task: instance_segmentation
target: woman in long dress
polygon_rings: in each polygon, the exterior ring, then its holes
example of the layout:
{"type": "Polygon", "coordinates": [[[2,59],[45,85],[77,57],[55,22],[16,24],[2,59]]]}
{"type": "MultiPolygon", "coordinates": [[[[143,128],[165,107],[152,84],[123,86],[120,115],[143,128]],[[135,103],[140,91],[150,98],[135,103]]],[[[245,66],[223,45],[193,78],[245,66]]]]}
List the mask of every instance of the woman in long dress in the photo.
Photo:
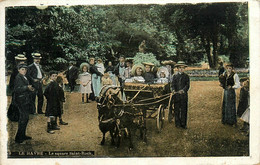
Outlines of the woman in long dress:
{"type": "Polygon", "coordinates": [[[222,82],[221,80],[221,85],[224,89],[224,94],[222,108],[222,124],[235,125],[236,125],[237,121],[236,114],[236,96],[235,89],[239,88],[240,86],[239,78],[237,74],[234,71],[233,64],[230,63],[226,65],[226,71],[221,76],[222,82]]]}

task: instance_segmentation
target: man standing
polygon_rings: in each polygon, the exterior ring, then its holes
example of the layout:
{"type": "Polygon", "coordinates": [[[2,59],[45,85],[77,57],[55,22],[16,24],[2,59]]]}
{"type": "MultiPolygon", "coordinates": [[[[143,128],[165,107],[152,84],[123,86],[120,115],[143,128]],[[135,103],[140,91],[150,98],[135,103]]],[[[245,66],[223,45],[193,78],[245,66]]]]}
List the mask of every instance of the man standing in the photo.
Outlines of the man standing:
{"type": "Polygon", "coordinates": [[[187,129],[187,120],[188,102],[188,92],[190,85],[190,81],[189,77],[184,71],[187,66],[183,61],[179,61],[175,66],[178,69],[178,73],[173,76],[172,84],[172,88],[173,92],[175,92],[173,99],[174,99],[174,107],[175,125],[177,127],[181,127],[185,129],[187,129]]]}
{"type": "Polygon", "coordinates": [[[42,58],[40,53],[32,53],[32,57],[34,58],[34,63],[33,63],[30,65],[28,67],[27,75],[32,85],[35,89],[35,91],[32,96],[32,102],[34,107],[32,113],[35,114],[36,114],[36,108],[35,104],[36,94],[38,98],[37,110],[38,114],[43,114],[42,108],[43,104],[43,97],[42,82],[44,74],[44,73],[40,64],[41,58],[42,58]]]}
{"type": "Polygon", "coordinates": [[[115,68],[115,71],[114,72],[117,77],[118,75],[118,80],[120,84],[120,86],[123,86],[123,84],[125,80],[124,74],[125,72],[126,66],[127,68],[125,61],[125,59],[122,55],[119,59],[119,62],[115,68]]]}
{"type": "Polygon", "coordinates": [[[18,106],[19,111],[19,115],[18,128],[15,139],[16,144],[17,143],[22,143],[25,141],[23,140],[28,140],[32,139],[31,137],[27,136],[26,135],[26,128],[28,123],[30,110],[30,106],[29,106],[31,101],[30,99],[30,95],[34,90],[33,86],[28,84],[30,83],[25,75],[27,71],[27,67],[26,64],[19,64],[18,66],[18,70],[19,72],[16,77],[14,83],[14,103],[17,108],[18,106]]]}
{"type": "Polygon", "coordinates": [[[76,84],[76,80],[78,77],[78,71],[77,67],[74,66],[74,62],[72,61],[70,61],[68,70],[66,72],[66,77],[68,81],[70,89],[70,92],[73,92],[76,84]]]}
{"type": "Polygon", "coordinates": [[[10,77],[9,86],[10,91],[11,89],[12,95],[12,100],[10,106],[9,106],[7,115],[10,120],[13,121],[18,121],[19,119],[19,111],[18,106],[17,108],[14,104],[14,82],[16,77],[19,72],[17,67],[18,67],[19,64],[25,64],[27,59],[23,54],[17,54],[19,55],[15,56],[15,64],[16,64],[13,68],[13,70],[10,77]]]}

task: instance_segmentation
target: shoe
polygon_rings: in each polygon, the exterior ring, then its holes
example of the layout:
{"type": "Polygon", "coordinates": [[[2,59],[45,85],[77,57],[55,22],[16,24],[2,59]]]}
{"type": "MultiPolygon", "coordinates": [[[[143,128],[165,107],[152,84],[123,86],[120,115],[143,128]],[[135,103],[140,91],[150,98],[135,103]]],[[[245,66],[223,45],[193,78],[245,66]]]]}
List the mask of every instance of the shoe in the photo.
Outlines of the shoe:
{"type": "Polygon", "coordinates": [[[68,125],[68,123],[63,121],[60,121],[59,124],[62,125],[68,125]]]}
{"type": "Polygon", "coordinates": [[[24,140],[18,139],[20,140],[15,140],[15,142],[19,144],[23,144],[24,142],[24,140]]]}
{"type": "Polygon", "coordinates": [[[27,140],[31,140],[33,138],[29,136],[26,136],[22,139],[27,140]]]}
{"type": "Polygon", "coordinates": [[[42,112],[38,112],[38,114],[45,114],[45,113],[41,111],[42,112]]]}
{"type": "Polygon", "coordinates": [[[52,130],[60,130],[60,127],[56,125],[54,125],[53,127],[52,125],[52,130]]]}
{"type": "Polygon", "coordinates": [[[187,129],[187,126],[182,126],[183,129],[187,129]]]}
{"type": "Polygon", "coordinates": [[[56,133],[52,130],[47,130],[48,133],[52,134],[56,133]]]}

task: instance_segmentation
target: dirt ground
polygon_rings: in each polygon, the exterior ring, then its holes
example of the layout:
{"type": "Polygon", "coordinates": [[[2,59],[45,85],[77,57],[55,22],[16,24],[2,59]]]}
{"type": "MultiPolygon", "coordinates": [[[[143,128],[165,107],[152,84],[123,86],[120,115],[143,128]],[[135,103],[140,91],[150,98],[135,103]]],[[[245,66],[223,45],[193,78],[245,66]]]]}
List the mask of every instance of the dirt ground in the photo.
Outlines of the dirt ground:
{"type": "MultiPolygon", "coordinates": [[[[133,137],[134,150],[128,151],[128,143],[127,139],[123,139],[120,148],[116,148],[110,145],[110,137],[107,133],[106,140],[106,144],[101,147],[102,134],[98,127],[97,111],[95,102],[84,104],[81,103],[81,97],[80,93],[66,93],[66,102],[64,106],[64,112],[63,119],[70,124],[68,126],[61,126],[61,129],[53,134],[46,133],[47,121],[45,115],[32,115],[31,114],[26,133],[34,138],[24,144],[18,144],[14,143],[14,139],[17,128],[17,122],[8,122],[8,131],[9,135],[8,146],[8,151],[33,151],[37,152],[42,151],[95,151],[95,157],[157,157],[180,157],[215,156],[249,156],[249,138],[238,129],[242,126],[242,121],[238,120],[238,127],[233,127],[221,124],[221,106],[223,90],[218,85],[218,81],[192,81],[189,93],[188,128],[187,130],[176,128],[173,123],[168,123],[166,114],[166,120],[162,132],[158,133],[156,129],[156,120],[152,119],[147,122],[148,131],[147,132],[148,140],[147,144],[139,140],[138,133],[133,137]]],[[[237,96],[239,96],[239,90],[237,90],[237,96]]]]}

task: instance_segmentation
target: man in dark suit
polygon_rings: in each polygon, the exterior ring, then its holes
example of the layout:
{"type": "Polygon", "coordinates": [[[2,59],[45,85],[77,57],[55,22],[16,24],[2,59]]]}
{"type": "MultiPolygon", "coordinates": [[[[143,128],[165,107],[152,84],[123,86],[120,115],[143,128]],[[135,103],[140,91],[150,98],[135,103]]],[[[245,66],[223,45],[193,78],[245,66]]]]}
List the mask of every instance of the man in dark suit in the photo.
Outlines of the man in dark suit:
{"type": "Polygon", "coordinates": [[[190,81],[189,77],[184,71],[187,66],[183,61],[180,61],[174,66],[178,68],[178,73],[173,76],[172,85],[172,89],[175,94],[173,95],[174,106],[175,126],[177,127],[181,127],[185,129],[187,129],[187,121],[188,101],[188,92],[190,85],[190,81]]]}
{"type": "Polygon", "coordinates": [[[28,77],[30,82],[35,89],[35,91],[32,95],[32,100],[34,107],[32,114],[36,114],[36,108],[35,104],[36,94],[38,98],[37,110],[38,114],[43,114],[42,108],[43,104],[43,97],[42,82],[44,75],[44,73],[40,64],[40,62],[41,58],[42,58],[40,53],[32,53],[32,57],[34,58],[34,63],[28,66],[27,77],[28,77]]]}
{"type": "Polygon", "coordinates": [[[15,56],[15,61],[16,65],[14,67],[10,77],[9,86],[10,91],[11,89],[12,95],[12,100],[10,106],[9,106],[7,115],[8,117],[11,121],[16,121],[16,123],[19,119],[19,111],[18,106],[17,108],[14,104],[14,82],[17,75],[19,73],[17,67],[20,64],[26,64],[26,62],[27,58],[22,54],[17,54],[19,55],[15,56]]]}
{"type": "Polygon", "coordinates": [[[68,64],[70,65],[67,71],[66,72],[66,77],[68,81],[70,89],[70,92],[73,92],[76,84],[76,80],[78,77],[78,71],[77,67],[74,66],[75,63],[72,61],[68,64]]]}
{"type": "Polygon", "coordinates": [[[125,70],[127,67],[125,61],[125,59],[122,55],[119,59],[119,63],[116,65],[115,70],[114,72],[117,77],[118,75],[118,81],[120,82],[120,86],[123,86],[124,80],[125,82],[125,78],[124,76],[125,70]]]}
{"type": "Polygon", "coordinates": [[[34,90],[33,86],[28,84],[30,83],[25,75],[27,70],[27,68],[26,64],[20,64],[19,66],[18,64],[18,69],[19,73],[17,75],[15,79],[14,86],[14,104],[18,107],[20,116],[19,117],[18,126],[18,130],[15,138],[15,142],[18,143],[22,143],[25,141],[23,140],[28,140],[32,139],[31,137],[27,136],[26,135],[26,128],[28,123],[29,117],[31,100],[30,99],[31,94],[34,90]]]}

